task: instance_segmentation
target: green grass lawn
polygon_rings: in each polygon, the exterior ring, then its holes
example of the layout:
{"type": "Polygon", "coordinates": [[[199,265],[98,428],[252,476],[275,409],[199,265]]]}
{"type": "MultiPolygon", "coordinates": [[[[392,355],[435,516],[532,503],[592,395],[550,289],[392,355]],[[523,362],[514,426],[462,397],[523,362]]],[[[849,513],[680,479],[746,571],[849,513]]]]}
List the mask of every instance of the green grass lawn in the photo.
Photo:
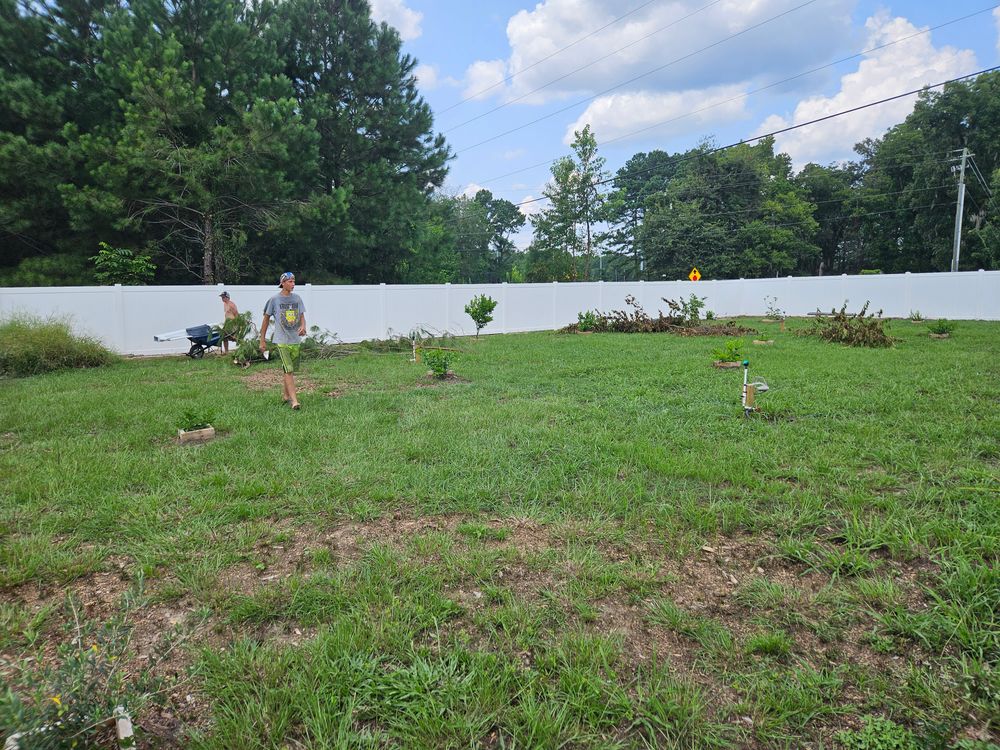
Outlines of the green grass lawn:
{"type": "Polygon", "coordinates": [[[742,371],[712,369],[713,337],[540,333],[461,340],[456,382],[434,383],[404,354],[365,354],[305,363],[301,412],[282,406],[275,364],[241,370],[217,357],[125,360],[112,366],[0,382],[0,674],[14,685],[30,674],[40,692],[60,690],[62,706],[80,698],[62,683],[41,686],[37,664],[58,664],[57,645],[80,649],[95,625],[127,617],[117,651],[142,745],[211,748],[388,747],[410,748],[857,747],[987,748],[1000,726],[1000,362],[1000,323],[960,323],[950,340],[930,340],[925,325],[891,322],[897,346],[884,350],[847,349],[749,320],[773,346],[746,346],[753,375],[764,375],[772,389],[758,398],[763,414],[744,420],[739,403],[742,371]],[[188,411],[213,414],[219,437],[203,445],[178,445],[175,431],[188,411]],[[866,718],[878,715],[895,723],[883,725],[912,745],[859,745],[866,718]],[[162,678],[161,688],[139,690],[144,672],[162,678]]]}

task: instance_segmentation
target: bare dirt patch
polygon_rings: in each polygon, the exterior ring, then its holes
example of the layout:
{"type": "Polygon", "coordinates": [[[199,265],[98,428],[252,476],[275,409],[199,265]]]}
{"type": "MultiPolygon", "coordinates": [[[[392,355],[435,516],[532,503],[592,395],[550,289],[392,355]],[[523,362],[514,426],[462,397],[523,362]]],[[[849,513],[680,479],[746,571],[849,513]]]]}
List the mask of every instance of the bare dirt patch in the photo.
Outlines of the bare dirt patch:
{"type": "MultiPolygon", "coordinates": [[[[249,390],[262,391],[280,389],[283,381],[283,372],[277,368],[256,370],[242,379],[249,390]]],[[[296,374],[295,378],[297,389],[302,392],[312,392],[321,386],[306,375],[296,374]]]]}
{"type": "Polygon", "coordinates": [[[451,372],[449,372],[442,378],[437,377],[429,374],[424,376],[415,386],[421,388],[435,387],[455,383],[467,383],[472,382],[468,379],[451,372]]]}
{"type": "MultiPolygon", "coordinates": [[[[730,680],[695,637],[651,621],[652,602],[666,598],[697,621],[711,621],[732,634],[735,660],[752,658],[743,653],[747,639],[773,625],[787,631],[793,643],[789,663],[806,663],[817,669],[859,664],[894,679],[922,656],[911,648],[904,656],[874,652],[868,639],[875,621],[860,603],[848,621],[822,637],[815,626],[831,616],[833,605],[825,595],[844,582],[776,555],[771,539],[741,535],[711,537],[689,555],[679,556],[652,528],[629,530],[627,543],[603,527],[571,521],[547,524],[526,518],[454,514],[419,517],[398,514],[367,521],[343,522],[324,527],[275,523],[273,534],[253,547],[252,562],[242,562],[220,572],[217,590],[252,595],[266,587],[283,585],[293,575],[309,575],[322,551],[325,566],[346,567],[360,560],[374,544],[389,545],[425,565],[440,564],[439,556],[414,542],[431,532],[450,535],[453,553],[474,555],[490,549],[499,553],[487,584],[506,593],[504,600],[491,596],[482,579],[458,569],[443,593],[461,607],[460,614],[419,639],[433,647],[453,637],[481,649],[512,650],[511,644],[483,625],[504,602],[516,602],[536,611],[553,607],[563,612],[549,637],[575,629],[619,639],[624,671],[638,672],[653,661],[669,662],[671,670],[700,686],[722,706],[742,700],[730,680]],[[787,605],[753,610],[740,601],[740,591],[757,580],[779,585],[790,593],[787,605]],[[586,598],[587,614],[577,609],[581,594],[604,569],[621,571],[621,581],[586,598]],[[580,551],[599,554],[600,561],[578,562],[580,551]]],[[[182,743],[184,729],[206,725],[210,703],[190,676],[193,645],[223,648],[249,632],[204,616],[197,601],[187,596],[175,601],[141,606],[132,616],[129,669],[137,670],[156,661],[156,673],[171,683],[164,705],[136,718],[138,725],[169,747],[182,743]]],[[[132,583],[129,558],[108,558],[103,570],[74,581],[69,588],[80,600],[85,618],[104,622],[120,611],[121,598],[132,583]]],[[[929,571],[928,561],[879,561],[902,591],[907,608],[914,610],[928,606],[921,586],[929,571]]],[[[293,648],[315,637],[317,629],[278,619],[251,631],[251,638],[293,648]]],[[[36,610],[63,599],[66,590],[29,583],[10,591],[14,601],[36,610]]],[[[861,706],[866,697],[847,683],[840,700],[861,706]]],[[[534,663],[535,653],[516,651],[510,654],[526,665],[534,663]]],[[[57,635],[54,621],[50,648],[54,654],[57,635]]]]}

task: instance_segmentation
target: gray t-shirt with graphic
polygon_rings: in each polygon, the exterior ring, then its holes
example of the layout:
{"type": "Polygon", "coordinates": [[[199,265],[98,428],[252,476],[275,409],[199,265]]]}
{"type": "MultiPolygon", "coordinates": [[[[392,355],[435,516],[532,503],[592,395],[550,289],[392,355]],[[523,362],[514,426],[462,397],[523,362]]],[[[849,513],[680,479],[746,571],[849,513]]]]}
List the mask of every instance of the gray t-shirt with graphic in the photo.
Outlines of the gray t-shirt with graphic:
{"type": "Polygon", "coordinates": [[[268,300],[264,309],[264,314],[274,318],[274,332],[272,340],[274,344],[298,344],[301,340],[298,331],[305,308],[303,300],[294,292],[286,296],[279,293],[268,300]]]}

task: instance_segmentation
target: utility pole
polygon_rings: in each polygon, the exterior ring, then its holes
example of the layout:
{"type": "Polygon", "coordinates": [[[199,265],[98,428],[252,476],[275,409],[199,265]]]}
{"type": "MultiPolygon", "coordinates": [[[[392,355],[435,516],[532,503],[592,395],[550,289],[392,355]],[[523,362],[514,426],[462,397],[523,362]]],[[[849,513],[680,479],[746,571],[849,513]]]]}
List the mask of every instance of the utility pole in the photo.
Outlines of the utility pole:
{"type": "Polygon", "coordinates": [[[966,146],[962,150],[961,165],[959,179],[955,221],[953,255],[951,266],[951,272],[957,272],[959,268],[959,258],[962,226],[965,192],[965,172],[967,159],[969,154],[966,146]]]}

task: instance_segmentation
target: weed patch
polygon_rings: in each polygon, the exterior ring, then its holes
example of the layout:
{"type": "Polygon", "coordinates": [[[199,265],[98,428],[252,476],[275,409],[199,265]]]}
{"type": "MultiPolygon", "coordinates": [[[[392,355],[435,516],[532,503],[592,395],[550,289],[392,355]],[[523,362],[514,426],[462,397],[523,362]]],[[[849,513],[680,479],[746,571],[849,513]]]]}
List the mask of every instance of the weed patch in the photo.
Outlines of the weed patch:
{"type": "Polygon", "coordinates": [[[110,364],[118,360],[118,356],[107,349],[95,339],[74,335],[66,321],[51,318],[47,319],[22,315],[0,321],[0,377],[26,377],[68,368],[93,368],[110,364]]]}

